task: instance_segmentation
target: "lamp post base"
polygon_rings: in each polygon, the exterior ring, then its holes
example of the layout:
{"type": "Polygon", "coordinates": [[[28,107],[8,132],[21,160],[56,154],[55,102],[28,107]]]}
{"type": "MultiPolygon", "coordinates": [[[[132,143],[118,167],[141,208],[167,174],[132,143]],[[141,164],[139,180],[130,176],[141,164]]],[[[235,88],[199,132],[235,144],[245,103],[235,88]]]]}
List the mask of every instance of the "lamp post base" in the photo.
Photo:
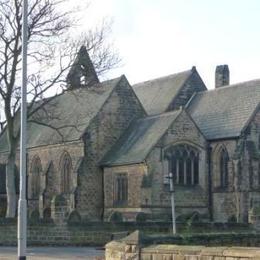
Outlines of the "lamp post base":
{"type": "Polygon", "coordinates": [[[26,260],[26,256],[20,256],[19,255],[18,260],[26,260]]]}

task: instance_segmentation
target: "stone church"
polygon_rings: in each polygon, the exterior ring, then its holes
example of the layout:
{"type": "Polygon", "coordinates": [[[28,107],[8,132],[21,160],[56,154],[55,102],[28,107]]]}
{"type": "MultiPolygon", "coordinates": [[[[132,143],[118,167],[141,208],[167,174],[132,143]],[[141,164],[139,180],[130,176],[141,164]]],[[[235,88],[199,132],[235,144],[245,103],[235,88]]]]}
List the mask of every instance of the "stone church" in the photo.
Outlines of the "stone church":
{"type": "MultiPolygon", "coordinates": [[[[76,212],[82,219],[109,221],[119,215],[123,221],[132,221],[142,214],[151,220],[166,219],[170,214],[169,172],[173,174],[176,210],[177,217],[195,213],[206,219],[218,222],[225,222],[235,219],[240,222],[247,222],[250,210],[260,202],[260,79],[232,85],[229,84],[229,69],[227,65],[217,66],[215,74],[215,89],[208,90],[195,67],[182,72],[132,85],[128,81],[125,76],[106,81],[100,82],[85,48],[83,46],[69,73],[67,79],[67,90],[53,99],[45,106],[44,111],[49,111],[51,118],[42,117],[43,110],[33,116],[38,120],[29,120],[28,124],[27,177],[28,189],[27,194],[29,215],[37,211],[41,217],[55,217],[55,200],[62,197],[65,210],[65,217],[76,212]]],[[[5,130],[0,137],[0,200],[5,201],[5,166],[8,150],[7,136],[5,130]]],[[[17,156],[17,169],[19,166],[19,156],[17,156]]]]}

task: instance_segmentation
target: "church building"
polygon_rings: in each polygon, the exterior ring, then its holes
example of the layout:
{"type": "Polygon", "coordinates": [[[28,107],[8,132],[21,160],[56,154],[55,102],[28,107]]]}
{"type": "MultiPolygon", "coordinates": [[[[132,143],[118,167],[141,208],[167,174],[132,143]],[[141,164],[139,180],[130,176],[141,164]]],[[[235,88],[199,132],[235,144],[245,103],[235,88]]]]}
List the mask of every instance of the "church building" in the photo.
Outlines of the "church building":
{"type": "MultiPolygon", "coordinates": [[[[111,221],[117,215],[124,221],[134,221],[141,215],[151,220],[169,220],[171,212],[169,185],[169,173],[172,173],[175,193],[176,218],[195,213],[203,218],[217,222],[226,222],[234,220],[241,222],[248,222],[248,215],[251,209],[260,202],[260,80],[256,80],[230,85],[228,65],[217,66],[215,74],[215,89],[208,90],[195,67],[182,72],[132,85],[128,81],[124,75],[111,80],[100,82],[85,48],[83,46],[67,77],[67,90],[47,103],[44,110],[50,112],[51,118],[41,117],[41,111],[33,116],[35,120],[28,120],[27,161],[28,189],[27,193],[29,216],[37,211],[42,218],[55,217],[57,209],[55,205],[56,199],[62,197],[67,217],[76,212],[82,219],[111,221]]],[[[5,201],[5,167],[8,151],[7,134],[5,130],[0,137],[0,200],[5,201]]],[[[19,166],[19,157],[17,152],[17,169],[19,166]]]]}

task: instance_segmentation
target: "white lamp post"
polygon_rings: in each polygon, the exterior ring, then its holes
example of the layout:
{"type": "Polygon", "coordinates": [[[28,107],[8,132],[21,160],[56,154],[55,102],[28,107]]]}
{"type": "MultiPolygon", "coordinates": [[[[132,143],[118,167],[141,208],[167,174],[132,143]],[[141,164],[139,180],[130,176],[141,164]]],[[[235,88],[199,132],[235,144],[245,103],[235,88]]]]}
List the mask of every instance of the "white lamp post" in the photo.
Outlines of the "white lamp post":
{"type": "Polygon", "coordinates": [[[27,109],[27,103],[26,99],[27,91],[27,36],[28,25],[27,23],[28,7],[28,0],[23,0],[22,36],[22,78],[21,101],[21,125],[20,148],[20,193],[18,205],[18,228],[17,232],[18,246],[18,260],[26,260],[26,254],[27,222],[27,212],[26,189],[26,151],[27,137],[26,133],[27,109]]]}
{"type": "Polygon", "coordinates": [[[177,234],[176,233],[176,228],[175,213],[175,208],[174,193],[175,192],[174,189],[173,178],[173,174],[171,173],[169,173],[170,188],[171,196],[171,200],[172,216],[172,227],[173,235],[177,234]]]}

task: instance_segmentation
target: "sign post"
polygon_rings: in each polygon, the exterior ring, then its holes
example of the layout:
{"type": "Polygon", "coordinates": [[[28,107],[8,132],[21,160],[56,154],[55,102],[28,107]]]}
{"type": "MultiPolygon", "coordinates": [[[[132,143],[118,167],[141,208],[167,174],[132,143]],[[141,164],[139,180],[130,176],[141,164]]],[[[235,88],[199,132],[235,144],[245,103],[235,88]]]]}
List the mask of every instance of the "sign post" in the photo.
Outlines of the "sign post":
{"type": "Polygon", "coordinates": [[[172,217],[172,227],[173,235],[177,234],[176,233],[176,228],[175,213],[175,208],[174,193],[175,192],[174,189],[173,178],[173,174],[171,173],[169,173],[170,189],[171,197],[171,201],[172,217]]]}

